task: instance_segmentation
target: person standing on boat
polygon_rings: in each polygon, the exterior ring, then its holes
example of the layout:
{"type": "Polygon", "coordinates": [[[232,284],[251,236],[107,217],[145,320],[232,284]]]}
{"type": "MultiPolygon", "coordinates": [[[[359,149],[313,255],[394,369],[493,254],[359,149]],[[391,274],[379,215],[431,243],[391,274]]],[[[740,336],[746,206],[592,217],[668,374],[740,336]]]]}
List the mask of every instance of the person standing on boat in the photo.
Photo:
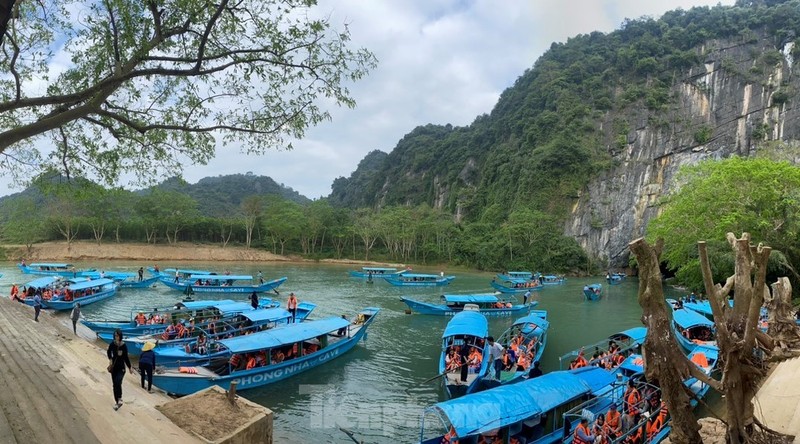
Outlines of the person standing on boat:
{"type": "Polygon", "coordinates": [[[263,275],[261,271],[259,271],[257,275],[258,280],[260,285],[263,285],[264,283],[263,275]]]}
{"type": "Polygon", "coordinates": [[[292,315],[291,320],[292,318],[291,323],[296,323],[297,305],[298,302],[295,295],[292,291],[289,296],[289,298],[287,302],[287,309],[291,314],[292,315]]]}
{"type": "Polygon", "coordinates": [[[495,378],[499,380],[501,372],[503,365],[503,355],[504,347],[497,342],[495,342],[493,337],[489,335],[488,339],[490,346],[490,360],[492,363],[495,375],[495,378]]]}
{"type": "Polygon", "coordinates": [[[143,281],[143,271],[144,273],[143,267],[140,267],[138,270],[138,281],[141,282],[143,281]]]}
{"type": "Polygon", "coordinates": [[[123,332],[119,329],[114,330],[114,340],[110,343],[107,351],[107,355],[109,362],[107,369],[111,374],[112,377],[113,391],[115,402],[114,410],[118,410],[123,405],[122,396],[122,384],[127,368],[129,372],[133,370],[129,359],[127,346],[123,341],[123,332]]]}
{"type": "Polygon", "coordinates": [[[81,312],[80,303],[76,303],[74,307],[71,312],[70,317],[72,322],[73,330],[74,334],[77,335],[76,328],[77,321],[78,321],[81,315],[81,312]]]}
{"type": "Polygon", "coordinates": [[[34,306],[35,314],[34,320],[39,323],[38,319],[42,306],[42,300],[41,296],[39,292],[36,292],[33,299],[34,303],[33,308],[34,306]]]}
{"type": "Polygon", "coordinates": [[[527,305],[529,299],[531,295],[531,291],[529,290],[528,290],[524,293],[523,298],[523,305],[527,305]]]}
{"type": "Polygon", "coordinates": [[[251,295],[250,298],[251,306],[254,308],[252,309],[257,309],[259,305],[258,297],[257,292],[254,291],[251,295]]]}
{"type": "Polygon", "coordinates": [[[175,284],[179,283],[179,278],[180,274],[178,270],[176,270],[174,281],[175,284]]]}

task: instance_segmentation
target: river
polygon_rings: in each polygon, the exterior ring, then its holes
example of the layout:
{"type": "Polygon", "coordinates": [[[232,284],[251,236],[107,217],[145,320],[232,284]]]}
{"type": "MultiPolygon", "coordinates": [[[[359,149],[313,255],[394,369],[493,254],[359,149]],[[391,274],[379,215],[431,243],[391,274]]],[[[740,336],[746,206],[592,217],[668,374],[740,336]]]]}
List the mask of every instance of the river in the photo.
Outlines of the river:
{"type": "MultiPolygon", "coordinates": [[[[258,389],[242,392],[245,397],[274,410],[274,442],[324,442],[347,443],[353,442],[339,427],[352,431],[358,439],[367,442],[412,442],[418,437],[420,416],[425,407],[445,399],[440,381],[424,382],[438,373],[441,334],[449,318],[405,313],[406,306],[400,300],[401,295],[434,302],[442,293],[490,293],[491,273],[468,271],[452,272],[457,278],[447,287],[417,288],[394,287],[379,279],[371,284],[359,279],[348,277],[347,271],[359,267],[339,265],[268,263],[208,263],[172,264],[160,263],[162,269],[177,266],[192,269],[209,269],[221,273],[227,269],[233,274],[256,274],[261,270],[266,281],[286,275],[289,280],[279,288],[280,296],[273,296],[284,305],[289,292],[295,292],[300,300],[318,304],[311,318],[346,315],[350,318],[363,307],[373,306],[382,308],[378,318],[369,328],[367,339],[351,351],[324,367],[312,369],[292,378],[258,389]]],[[[539,309],[547,310],[550,327],[547,344],[541,364],[545,372],[559,369],[558,357],[583,345],[594,343],[614,333],[640,324],[641,310],[636,301],[638,281],[630,278],[618,286],[604,285],[604,297],[598,302],[585,302],[581,291],[585,284],[603,281],[602,277],[588,278],[569,278],[565,285],[548,287],[533,294],[539,309]]],[[[85,307],[82,311],[86,318],[109,319],[127,319],[133,307],[169,305],[182,299],[182,294],[160,284],[149,290],[123,290],[114,298],[85,307]]],[[[91,267],[108,271],[132,271],[151,264],[125,262],[96,261],[92,263],[74,263],[78,268],[91,267]]],[[[0,280],[5,296],[13,281],[20,285],[36,276],[23,275],[10,263],[5,263],[0,270],[5,275],[0,280]]],[[[512,318],[490,319],[490,332],[497,337],[513,322],[512,318]]],[[[418,272],[437,273],[441,270],[417,268],[418,272]]],[[[207,295],[194,295],[199,300],[207,295]]],[[[58,314],[66,319],[68,313],[58,314]]]]}

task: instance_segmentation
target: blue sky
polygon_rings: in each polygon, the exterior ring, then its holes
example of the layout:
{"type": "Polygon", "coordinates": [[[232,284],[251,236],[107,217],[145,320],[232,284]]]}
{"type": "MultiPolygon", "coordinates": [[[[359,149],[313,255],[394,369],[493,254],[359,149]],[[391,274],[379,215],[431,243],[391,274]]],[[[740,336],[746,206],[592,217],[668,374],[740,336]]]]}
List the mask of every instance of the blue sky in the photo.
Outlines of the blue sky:
{"type": "MultiPolygon", "coordinates": [[[[574,35],[596,31],[611,32],[625,19],[648,15],[656,17],[671,9],[730,4],[734,1],[684,0],[540,0],[536,1],[454,0],[365,1],[361,0],[319,0],[315,13],[329,17],[334,26],[349,25],[354,45],[366,47],[378,57],[379,65],[368,77],[349,87],[357,102],[356,109],[331,109],[333,119],[309,130],[304,140],[294,141],[293,151],[273,151],[260,156],[244,155],[235,145],[218,150],[216,159],[205,166],[187,166],[183,177],[192,184],[204,177],[248,172],[269,176],[311,198],[327,196],[334,178],[350,175],[368,152],[376,149],[389,152],[403,136],[418,125],[439,124],[468,125],[478,115],[490,112],[501,92],[512,84],[554,42],[561,42],[574,35]]],[[[11,186],[9,178],[0,178],[0,194],[9,194],[21,190],[11,186]]]]}

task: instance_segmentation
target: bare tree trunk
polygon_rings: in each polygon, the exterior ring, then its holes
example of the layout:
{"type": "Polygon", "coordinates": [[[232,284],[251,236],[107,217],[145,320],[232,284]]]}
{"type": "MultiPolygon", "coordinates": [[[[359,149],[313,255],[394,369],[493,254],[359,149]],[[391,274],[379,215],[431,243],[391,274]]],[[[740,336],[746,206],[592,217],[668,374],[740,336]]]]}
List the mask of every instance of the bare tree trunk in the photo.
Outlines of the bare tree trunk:
{"type": "Polygon", "coordinates": [[[792,303],[792,288],[788,277],[782,277],[772,284],[772,295],[765,294],[766,306],[768,310],[768,335],[776,342],[775,346],[779,348],[782,352],[789,348],[800,348],[800,329],[796,323],[792,303]]]}
{"type": "Polygon", "coordinates": [[[670,412],[672,429],[671,438],[673,442],[692,444],[701,444],[702,440],[699,434],[699,426],[693,413],[689,397],[682,381],[691,373],[694,366],[685,357],[673,334],[671,327],[671,316],[665,304],[662,283],[662,277],[659,266],[659,259],[663,246],[663,239],[659,239],[655,246],[651,246],[641,237],[628,244],[639,265],[639,284],[638,301],[643,310],[642,321],[648,330],[643,351],[647,381],[656,381],[661,389],[663,398],[670,412]]]}

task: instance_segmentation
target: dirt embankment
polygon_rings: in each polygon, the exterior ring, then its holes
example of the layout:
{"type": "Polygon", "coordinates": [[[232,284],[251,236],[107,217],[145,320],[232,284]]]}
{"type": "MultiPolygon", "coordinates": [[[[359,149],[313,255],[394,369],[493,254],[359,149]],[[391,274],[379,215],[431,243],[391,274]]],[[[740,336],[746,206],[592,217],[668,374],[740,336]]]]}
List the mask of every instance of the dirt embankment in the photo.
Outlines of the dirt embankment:
{"type": "MultiPolygon", "coordinates": [[[[263,250],[233,246],[223,248],[219,245],[201,245],[189,243],[180,243],[173,245],[158,244],[120,243],[111,242],[99,244],[89,241],[77,241],[68,246],[66,242],[47,242],[35,244],[29,249],[24,246],[14,245],[6,245],[8,259],[14,261],[25,259],[28,263],[39,261],[76,261],[99,260],[123,260],[152,262],[167,261],[205,261],[262,262],[309,262],[313,261],[299,257],[279,255],[263,250]]],[[[405,264],[396,264],[345,259],[324,259],[319,262],[403,267],[405,264]]]]}

